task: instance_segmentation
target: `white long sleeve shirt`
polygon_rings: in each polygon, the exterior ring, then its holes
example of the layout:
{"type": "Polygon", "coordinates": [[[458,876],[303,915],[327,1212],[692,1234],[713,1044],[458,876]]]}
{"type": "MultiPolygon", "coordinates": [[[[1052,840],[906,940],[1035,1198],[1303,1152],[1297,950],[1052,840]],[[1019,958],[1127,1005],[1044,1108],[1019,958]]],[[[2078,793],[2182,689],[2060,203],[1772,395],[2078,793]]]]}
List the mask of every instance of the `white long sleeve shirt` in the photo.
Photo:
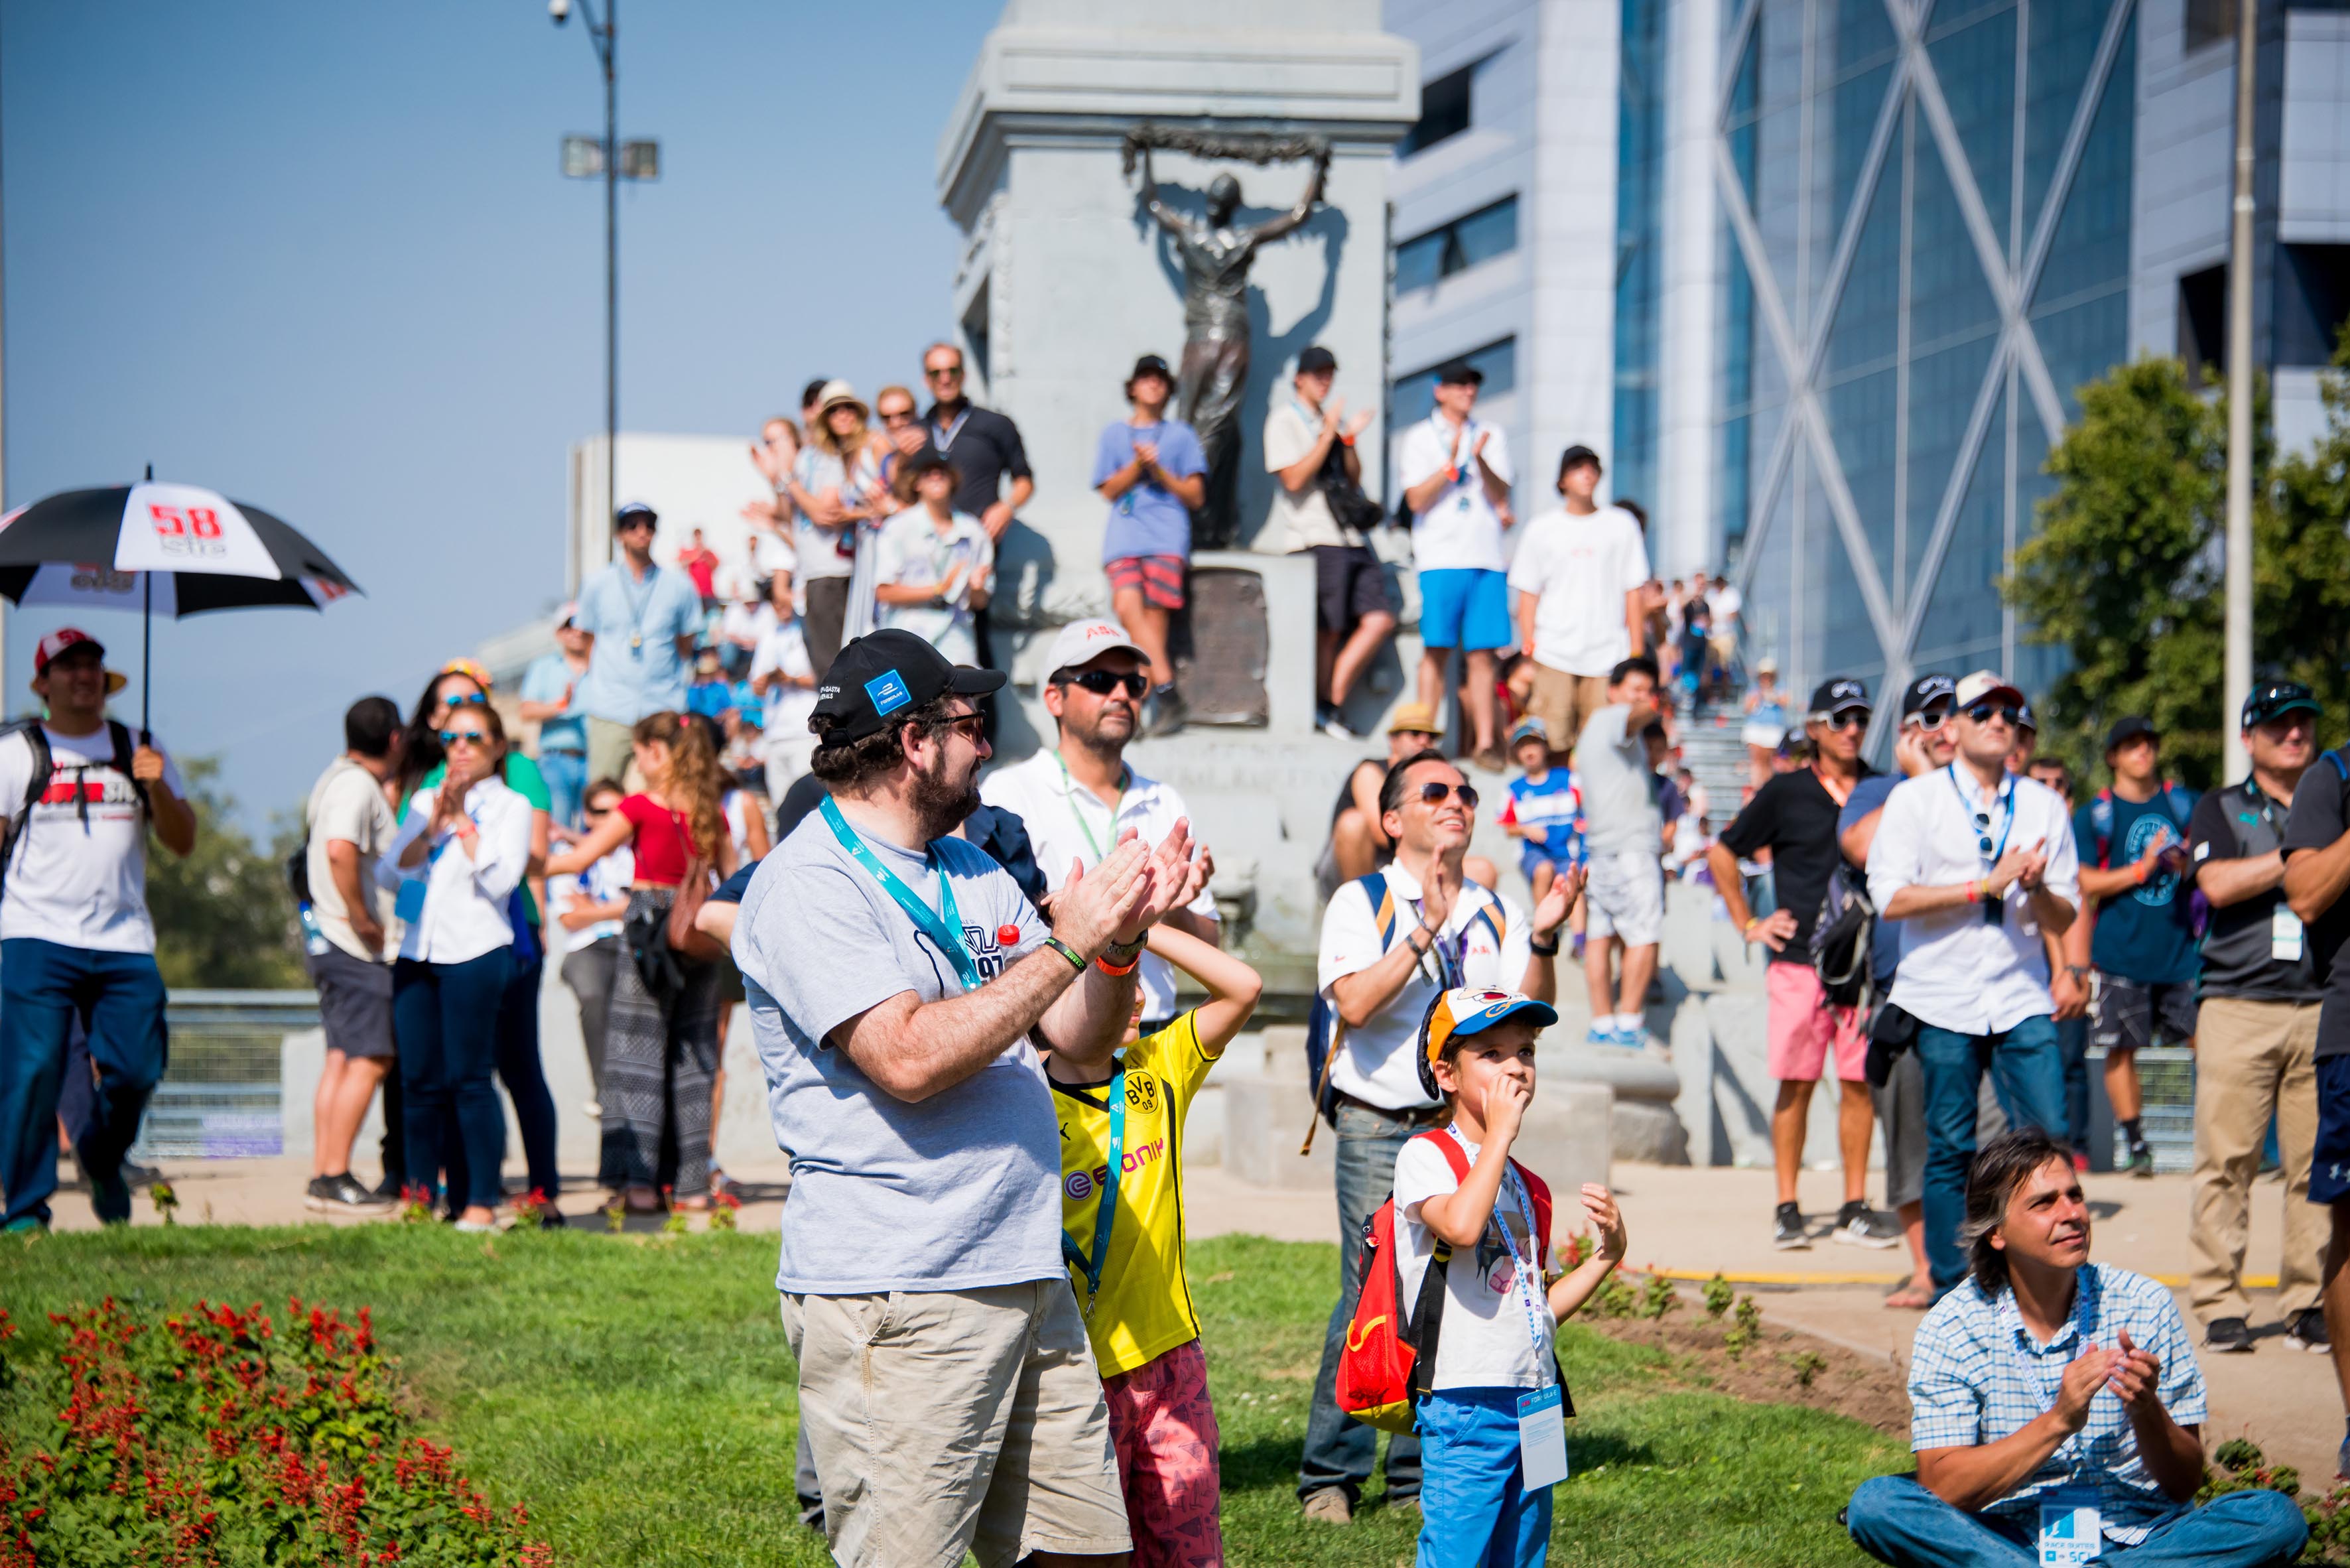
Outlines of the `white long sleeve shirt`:
{"type": "MultiPolygon", "coordinates": [[[[1958,763],[1900,783],[1887,799],[1866,867],[1870,897],[1881,911],[1902,888],[1955,886],[1985,876],[2004,849],[2041,845],[2049,858],[2043,883],[2051,893],[2079,909],[2079,862],[2067,809],[2059,795],[2034,781],[2009,776],[1999,789],[1986,790],[1958,763]]],[[[1971,1035],[2002,1033],[2029,1017],[2054,1012],[2044,947],[2028,895],[2012,884],[2003,895],[2001,923],[1990,923],[1983,905],[1969,903],[1903,918],[1900,963],[1889,1000],[1927,1024],[1971,1035]]]]}
{"type": "Polygon", "coordinates": [[[533,810],[522,796],[496,778],[484,778],[471,787],[464,806],[476,829],[478,839],[470,856],[451,831],[432,832],[432,802],[419,797],[378,863],[378,879],[399,893],[404,929],[399,951],[401,958],[437,963],[462,963],[513,943],[514,936],[507,902],[526,870],[530,851],[533,810]],[[426,859],[405,870],[399,864],[411,844],[432,833],[426,859]]]}

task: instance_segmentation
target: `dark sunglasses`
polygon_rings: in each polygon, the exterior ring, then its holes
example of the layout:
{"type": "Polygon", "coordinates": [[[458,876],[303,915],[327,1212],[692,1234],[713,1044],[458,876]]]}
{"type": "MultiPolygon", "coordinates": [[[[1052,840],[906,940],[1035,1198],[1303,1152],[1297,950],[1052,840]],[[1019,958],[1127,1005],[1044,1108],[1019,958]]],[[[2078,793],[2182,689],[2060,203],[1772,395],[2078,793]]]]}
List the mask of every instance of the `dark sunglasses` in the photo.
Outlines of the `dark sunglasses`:
{"type": "Polygon", "coordinates": [[[583,808],[584,815],[590,817],[597,817],[608,815],[616,808],[609,806],[598,807],[590,805],[583,808]]]}
{"type": "Polygon", "coordinates": [[[1953,717],[1953,710],[1946,706],[1932,706],[1910,716],[1907,722],[1918,728],[1930,732],[1939,730],[1953,717]]]}
{"type": "Polygon", "coordinates": [[[488,706],[487,697],[477,691],[470,694],[441,698],[441,705],[449,708],[459,708],[468,706],[488,706]]]}
{"type": "Polygon", "coordinates": [[[947,368],[925,368],[924,374],[926,379],[960,379],[964,375],[963,368],[959,365],[947,368]]]}
{"type": "Polygon", "coordinates": [[[1465,810],[1473,814],[1480,798],[1475,787],[1465,783],[1456,786],[1438,781],[1428,781],[1418,787],[1418,797],[1423,804],[1432,806],[1440,805],[1449,795],[1457,795],[1465,810]]]}
{"type": "Polygon", "coordinates": [[[2022,721],[2022,710],[2017,706],[2002,703],[1978,702],[1967,708],[1965,711],[1970,720],[1979,724],[1987,724],[1996,716],[2012,728],[2020,727],[2022,721]]]}
{"type": "Polygon", "coordinates": [[[490,740],[485,732],[478,730],[463,730],[459,731],[442,730],[438,732],[438,738],[444,747],[452,746],[461,742],[468,742],[477,745],[487,745],[490,740]]]}
{"type": "Polygon", "coordinates": [[[1833,732],[1854,728],[1866,728],[1870,722],[1871,711],[1866,709],[1848,709],[1820,717],[1817,722],[1833,732]]]}
{"type": "Polygon", "coordinates": [[[969,740],[978,743],[983,737],[985,716],[983,712],[973,711],[941,721],[936,728],[942,731],[960,731],[969,740]]]}
{"type": "Polygon", "coordinates": [[[1132,671],[1122,673],[1101,670],[1090,670],[1070,676],[1070,682],[1097,695],[1107,697],[1122,689],[1129,698],[1140,700],[1148,689],[1148,680],[1140,671],[1132,671]]]}
{"type": "Polygon", "coordinates": [[[895,427],[913,423],[917,417],[913,410],[908,410],[882,412],[880,417],[885,425],[895,427]]]}

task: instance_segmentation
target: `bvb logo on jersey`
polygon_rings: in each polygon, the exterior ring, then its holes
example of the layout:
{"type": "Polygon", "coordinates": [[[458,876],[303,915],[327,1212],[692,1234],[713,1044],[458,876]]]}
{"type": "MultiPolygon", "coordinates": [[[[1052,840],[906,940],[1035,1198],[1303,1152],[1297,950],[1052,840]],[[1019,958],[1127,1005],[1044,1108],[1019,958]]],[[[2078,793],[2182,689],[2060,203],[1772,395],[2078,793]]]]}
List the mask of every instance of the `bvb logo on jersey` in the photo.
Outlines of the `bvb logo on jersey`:
{"type": "Polygon", "coordinates": [[[1154,1114],[1159,1108],[1159,1087],[1156,1078],[1147,1074],[1129,1076],[1125,1090],[1127,1104],[1135,1110],[1146,1115],[1154,1114]]]}

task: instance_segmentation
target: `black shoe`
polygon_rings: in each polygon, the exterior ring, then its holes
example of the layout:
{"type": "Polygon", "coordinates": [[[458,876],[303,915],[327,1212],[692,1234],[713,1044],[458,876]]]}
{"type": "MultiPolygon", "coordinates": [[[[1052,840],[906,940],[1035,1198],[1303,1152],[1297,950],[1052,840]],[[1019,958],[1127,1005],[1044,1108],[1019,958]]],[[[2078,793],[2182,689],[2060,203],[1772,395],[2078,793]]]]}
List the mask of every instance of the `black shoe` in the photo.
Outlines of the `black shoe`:
{"type": "Polygon", "coordinates": [[[1810,1250],[1811,1244],[1798,1204],[1791,1202],[1778,1204],[1775,1211],[1773,1228],[1773,1246],[1779,1250],[1810,1250]]]}
{"type": "Polygon", "coordinates": [[[2151,1179],[2156,1173],[2154,1157],[2149,1146],[2144,1140],[2130,1146],[2125,1168],[2129,1175],[2137,1179],[2151,1179]]]}
{"type": "Polygon", "coordinates": [[[337,1176],[314,1178],[309,1184],[304,1204],[313,1211],[331,1214],[380,1213],[392,1206],[392,1200],[366,1187],[347,1172],[337,1176]]]}
{"type": "Polygon", "coordinates": [[[102,1225],[128,1225],[131,1216],[131,1196],[130,1189],[119,1170],[104,1179],[88,1172],[93,1211],[102,1225]]]}
{"type": "Polygon", "coordinates": [[[151,1187],[155,1182],[163,1179],[163,1174],[158,1168],[138,1164],[126,1159],[121,1164],[120,1174],[127,1186],[135,1190],[151,1187]]]}
{"type": "Polygon", "coordinates": [[[2218,1354],[2251,1353],[2255,1347],[2246,1320],[2241,1317],[2224,1317],[2211,1321],[2207,1327],[2204,1346],[2207,1350],[2218,1354]]]}
{"type": "Polygon", "coordinates": [[[370,1189],[373,1196],[385,1203],[399,1204],[403,1199],[404,1177],[387,1171],[376,1186],[370,1189]]]}
{"type": "Polygon", "coordinates": [[[1836,1242],[1876,1249],[1887,1249],[1898,1245],[1903,1237],[1899,1227],[1869,1209],[1865,1200],[1852,1200],[1844,1204],[1837,1214],[1833,1235],[1836,1242]]]}
{"type": "Polygon", "coordinates": [[[1188,717],[1188,704],[1177,690],[1170,684],[1155,691],[1150,696],[1143,731],[1145,737],[1158,737],[1178,732],[1183,729],[1188,717]]]}
{"type": "Polygon", "coordinates": [[[566,1218],[550,1201],[540,1211],[538,1225],[541,1230],[566,1228],[567,1224],[566,1218]]]}
{"type": "Polygon", "coordinates": [[[2321,1354],[2330,1354],[2330,1336],[2321,1308],[2309,1308],[2294,1314],[2289,1322],[2284,1338],[2287,1345],[2293,1348],[2321,1354]]]}

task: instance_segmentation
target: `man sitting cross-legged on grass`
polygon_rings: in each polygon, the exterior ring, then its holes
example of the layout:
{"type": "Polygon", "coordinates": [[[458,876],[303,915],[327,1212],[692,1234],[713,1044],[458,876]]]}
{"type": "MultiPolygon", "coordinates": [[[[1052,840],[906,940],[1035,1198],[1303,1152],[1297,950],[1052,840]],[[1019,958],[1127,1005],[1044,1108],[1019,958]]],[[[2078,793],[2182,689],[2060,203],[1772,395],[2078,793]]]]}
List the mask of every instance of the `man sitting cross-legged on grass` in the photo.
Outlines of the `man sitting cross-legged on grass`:
{"type": "Polygon", "coordinates": [[[2206,1389],[2179,1314],[2168,1290],[2137,1273],[2088,1261],[2090,1220],[2067,1145],[2033,1127],[1991,1139],[1968,1172],[1964,1214],[1971,1274],[1930,1311],[1917,1332],[1908,1379],[1918,1474],[1873,1478],[1855,1492],[1846,1519],[1856,1542],[1896,1568],[1979,1568],[2095,1561],[2130,1567],[2258,1568],[2292,1562],[2307,1540],[2304,1520],[2293,1498],[2263,1490],[2228,1493],[2192,1508],[2205,1469],[2199,1429],[2206,1413],[2206,1389]]]}
{"type": "Polygon", "coordinates": [[[1263,987],[1259,975],[1240,959],[1165,922],[1149,933],[1149,949],[1208,988],[1209,1000],[1145,1037],[1139,995],[1123,1043],[1055,1044],[1045,1061],[1060,1127],[1063,1251],[1102,1376],[1138,1568],[1180,1568],[1222,1561],[1217,1422],[1208,1389],[1199,1320],[1185,1275],[1181,1150],[1188,1111],[1205,1077],[1252,1015],[1263,987]]]}

